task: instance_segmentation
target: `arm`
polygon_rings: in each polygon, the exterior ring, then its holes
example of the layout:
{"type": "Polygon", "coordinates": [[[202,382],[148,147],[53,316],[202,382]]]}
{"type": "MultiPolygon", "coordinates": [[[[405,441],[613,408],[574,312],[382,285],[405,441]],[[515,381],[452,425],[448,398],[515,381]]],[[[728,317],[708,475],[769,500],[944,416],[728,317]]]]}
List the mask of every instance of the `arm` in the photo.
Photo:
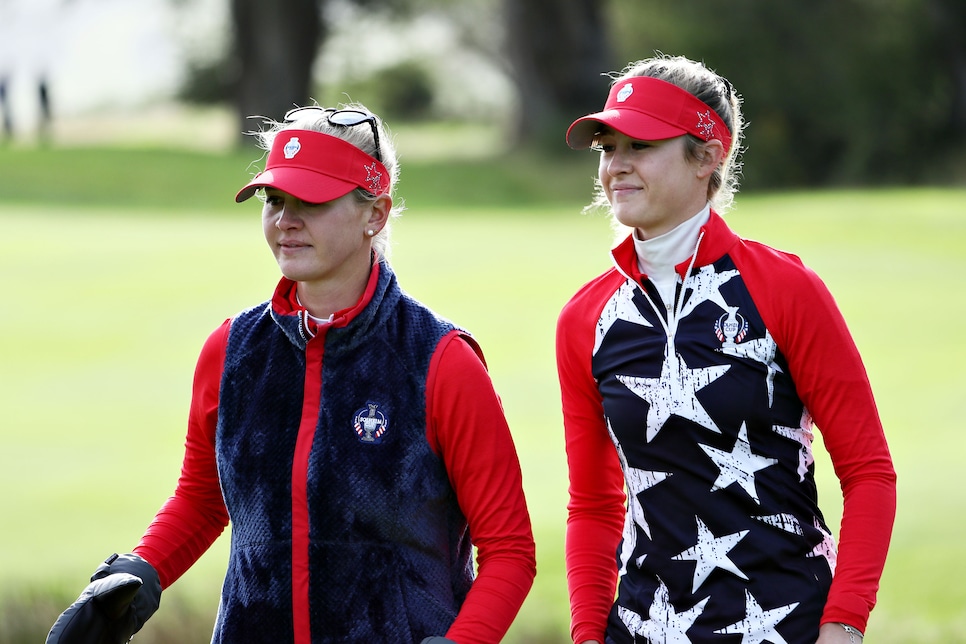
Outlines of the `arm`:
{"type": "Polygon", "coordinates": [[[799,395],[821,432],[843,494],[843,511],[839,540],[838,561],[821,624],[846,623],[864,632],[873,606],[889,546],[896,508],[896,476],[865,368],[841,313],[828,290],[818,277],[795,258],[786,256],[762,266],[760,256],[744,260],[740,268],[766,323],[788,361],[799,395]],[[749,281],[753,275],[761,282],[749,281]]]}
{"type": "Polygon", "coordinates": [[[64,642],[128,641],[158,609],[162,589],[168,587],[196,561],[224,529],[228,519],[221,497],[214,460],[214,429],[217,418],[218,393],[228,327],[227,322],[210,336],[201,353],[195,375],[184,466],[175,494],[160,510],[132,554],[113,555],[97,568],[88,586],[80,596],[56,621],[47,637],[48,644],[60,644],[64,642]]]}
{"type": "Polygon", "coordinates": [[[558,321],[556,348],[558,373],[561,391],[566,446],[570,478],[566,548],[566,564],[572,616],[571,634],[574,642],[603,641],[607,618],[614,600],[617,582],[616,552],[622,533],[625,500],[623,476],[616,451],[607,431],[600,395],[590,369],[595,321],[583,321],[582,307],[567,307],[558,321]]]}
{"type": "Polygon", "coordinates": [[[499,642],[510,626],[531,587],[535,573],[535,548],[522,483],[521,468],[501,404],[482,361],[467,342],[452,334],[442,341],[434,357],[427,386],[427,438],[434,451],[442,457],[461,508],[468,521],[473,543],[477,549],[478,576],[446,637],[462,644],[499,642]]]}
{"type": "Polygon", "coordinates": [[[861,644],[863,641],[863,634],[853,627],[840,623],[826,622],[821,625],[819,633],[819,637],[816,644],[861,644]]]}
{"type": "Polygon", "coordinates": [[[217,420],[218,398],[229,325],[226,320],[207,340],[201,352],[195,371],[184,459],[181,474],[173,496],[168,499],[159,511],[133,551],[157,569],[163,588],[169,587],[207,550],[228,524],[228,516],[221,493],[215,459],[215,431],[217,420]]]}

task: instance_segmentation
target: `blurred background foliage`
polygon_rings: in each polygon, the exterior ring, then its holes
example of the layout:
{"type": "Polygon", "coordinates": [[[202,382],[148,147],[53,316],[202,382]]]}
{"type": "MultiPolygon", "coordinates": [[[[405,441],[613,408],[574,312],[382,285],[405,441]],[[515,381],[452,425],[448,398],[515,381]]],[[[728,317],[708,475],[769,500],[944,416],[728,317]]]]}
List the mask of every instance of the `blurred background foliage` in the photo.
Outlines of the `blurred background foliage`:
{"type": "MultiPolygon", "coordinates": [[[[33,142],[18,121],[5,128],[0,150],[0,206],[8,225],[6,338],[30,352],[47,408],[49,390],[89,392],[60,382],[79,373],[97,390],[102,359],[78,372],[65,369],[57,349],[67,327],[82,335],[100,318],[56,298],[71,291],[60,282],[97,259],[107,267],[85,287],[112,291],[117,274],[135,273],[143,260],[119,262],[115,256],[140,252],[117,242],[146,229],[193,249],[147,266],[162,292],[198,282],[198,298],[222,316],[236,309],[217,299],[226,280],[195,280],[194,266],[237,272],[237,256],[219,246],[241,212],[230,198],[245,171],[255,173],[259,155],[241,133],[259,126],[250,115],[280,118],[292,105],[361,101],[387,118],[404,159],[401,191],[413,213],[430,213],[408,241],[413,267],[449,276],[434,260],[441,249],[516,266],[507,258],[524,256],[547,276],[521,298],[558,287],[583,252],[593,219],[546,224],[562,212],[576,214],[591,194],[595,155],[569,153],[562,134],[573,118],[602,107],[611,72],[658,51],[696,58],[730,79],[744,97],[748,126],[743,190],[966,184],[966,3],[961,0],[731,0],[278,0],[270,5],[254,0],[0,0],[0,89],[6,88],[3,54],[11,45],[3,11],[17,5],[57,4],[58,11],[137,6],[149,22],[147,7],[163,4],[178,17],[168,27],[185,63],[174,91],[146,69],[158,91],[140,97],[130,124],[106,103],[91,108],[104,122],[79,119],[81,132],[70,129],[61,78],[51,78],[52,124],[42,121],[33,142]],[[62,307],[49,316],[50,305],[12,295],[15,282],[62,307]],[[165,112],[169,104],[191,107],[190,123],[183,111],[165,112]],[[466,240],[487,252],[465,253],[466,240]],[[423,233],[439,242],[416,246],[423,233]],[[93,218],[94,237],[81,236],[93,218]],[[46,230],[69,229],[63,239],[46,230]]],[[[803,190],[777,205],[761,194],[742,202],[742,216],[752,215],[751,232],[787,226],[776,242],[793,241],[835,275],[857,275],[844,300],[882,337],[868,351],[885,384],[882,405],[896,419],[897,456],[904,460],[905,519],[896,535],[891,579],[884,583],[877,638],[884,642],[963,642],[960,533],[946,521],[963,515],[954,480],[962,450],[933,448],[957,432],[962,405],[955,364],[961,364],[960,316],[930,303],[949,303],[963,259],[962,190],[947,191],[934,203],[928,191],[862,193],[803,190]],[[898,329],[929,328],[935,349],[894,341],[898,329]],[[914,306],[881,305],[894,292],[910,293],[914,306]],[[925,390],[925,404],[910,404],[909,388],[925,390]],[[916,361],[936,356],[943,362],[921,368],[916,361]],[[936,440],[918,441],[921,426],[936,440]]],[[[78,554],[79,532],[44,506],[12,514],[4,551],[41,577],[40,586],[0,583],[0,642],[33,642],[76,595],[107,534],[127,543],[115,525],[94,526],[105,514],[123,516],[136,536],[157,505],[136,483],[128,491],[138,511],[89,510],[89,499],[71,506],[92,545],[78,554]],[[9,544],[53,522],[72,542],[33,557],[9,544]]],[[[29,502],[28,486],[67,505],[91,486],[112,487],[112,477],[69,453],[73,469],[42,485],[17,473],[33,463],[59,462],[33,443],[68,451],[86,437],[59,445],[84,413],[62,425],[28,424],[4,436],[9,506],[29,502]]],[[[565,642],[567,608],[562,568],[561,502],[540,505],[542,573],[514,642],[565,642]]],[[[200,569],[137,642],[192,642],[188,633],[209,633],[219,579],[200,569]]],[[[527,446],[531,480],[564,495],[562,452],[538,443],[527,446]]],[[[152,393],[170,416],[154,440],[180,459],[180,382],[152,393]]],[[[121,45],[123,35],[89,27],[77,37],[104,43],[107,51],[82,80],[92,87],[115,59],[134,56],[121,45]]],[[[153,301],[132,306],[129,293],[110,314],[134,327],[173,316],[153,301]]],[[[133,365],[122,342],[114,378],[135,384],[155,371],[158,357],[133,365]]],[[[173,325],[188,354],[196,349],[188,322],[209,330],[180,290],[184,316],[173,325]]],[[[119,431],[132,404],[140,414],[149,404],[139,399],[85,421],[119,431]]],[[[507,400],[530,413],[543,413],[555,403],[536,404],[508,385],[507,400]]],[[[70,35],[27,31],[28,39],[52,51],[70,35]]],[[[261,267],[254,260],[240,280],[261,295],[261,267]]],[[[483,269],[479,289],[518,280],[523,271],[500,281],[483,269]]],[[[69,345],[76,354],[98,353],[85,338],[69,345]]],[[[242,220],[235,234],[246,241],[255,236],[242,220]]],[[[37,543],[63,543],[63,534],[45,534],[37,543]]],[[[521,338],[516,328],[490,351],[521,338]]],[[[130,77],[111,80],[134,95],[130,77]]],[[[486,324],[484,312],[472,310],[474,327],[486,324]]],[[[24,376],[9,371],[8,393],[24,376]]],[[[180,377],[192,354],[171,367],[180,377]]],[[[171,466],[156,464],[169,486],[171,466]]],[[[87,288],[75,288],[78,300],[92,299],[87,288]]],[[[503,323],[502,308],[489,312],[503,323]]]]}
{"type": "MultiPolygon", "coordinates": [[[[319,100],[359,99],[394,122],[413,120],[482,120],[499,127],[508,149],[525,148],[552,155],[566,153],[562,134],[572,118],[602,106],[610,80],[602,75],[659,51],[700,60],[732,81],[743,97],[748,126],[746,146],[756,161],[745,170],[745,188],[766,188],[963,182],[966,168],[966,4],[960,0],[815,0],[808,2],[681,0],[404,0],[280,0],[272,18],[250,19],[258,0],[225,0],[231,4],[225,46],[192,59],[180,96],[182,100],[233,106],[241,132],[251,128],[250,114],[279,117],[289,106],[319,100]],[[378,44],[395,39],[419,41],[380,59],[378,44]]],[[[171,0],[187,13],[200,0],[171,0]]]]}

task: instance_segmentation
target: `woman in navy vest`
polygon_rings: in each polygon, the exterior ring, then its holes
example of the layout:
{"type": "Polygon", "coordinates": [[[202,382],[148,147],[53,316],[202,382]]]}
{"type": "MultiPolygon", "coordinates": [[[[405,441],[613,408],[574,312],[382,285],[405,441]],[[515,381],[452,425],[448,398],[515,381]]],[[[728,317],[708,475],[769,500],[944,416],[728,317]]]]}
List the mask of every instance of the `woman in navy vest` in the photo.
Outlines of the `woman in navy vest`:
{"type": "Polygon", "coordinates": [[[126,642],[158,607],[161,590],[175,582],[231,523],[230,555],[212,642],[325,642],[500,642],[531,587],[535,571],[534,545],[515,446],[480,350],[469,334],[404,293],[386,259],[390,223],[402,210],[392,199],[399,171],[392,142],[379,118],[358,104],[339,108],[299,107],[256,135],[268,154],[266,167],[236,195],[236,202],[260,195],[264,235],[283,275],[271,299],[227,319],[205,342],[196,369],[183,468],[174,495],[165,503],[131,554],[111,556],[97,571],[83,594],[55,623],[47,642],[126,642]],[[474,573],[473,546],[477,549],[478,573],[474,573]]]}
{"type": "Polygon", "coordinates": [[[812,644],[856,643],[862,639],[883,568],[895,513],[895,473],[862,360],[834,300],[820,279],[794,256],[736,236],[722,219],[735,194],[742,127],[741,102],[730,82],[695,61],[663,55],[628,65],[614,80],[603,110],[577,119],[566,134],[570,147],[600,152],[596,204],[610,211],[622,233],[612,253],[613,267],[584,286],[563,309],[558,322],[557,353],[570,475],[567,559],[574,642],[652,642],[812,644]],[[845,498],[838,547],[818,505],[812,447],[814,425],[821,431],[845,498]]]}

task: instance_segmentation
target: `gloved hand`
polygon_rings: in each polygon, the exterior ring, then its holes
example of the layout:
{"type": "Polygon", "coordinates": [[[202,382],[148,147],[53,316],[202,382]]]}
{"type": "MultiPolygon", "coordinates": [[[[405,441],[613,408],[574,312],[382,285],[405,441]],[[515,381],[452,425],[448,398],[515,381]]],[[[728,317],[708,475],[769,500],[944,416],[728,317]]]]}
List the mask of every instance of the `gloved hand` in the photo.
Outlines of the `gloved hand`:
{"type": "Polygon", "coordinates": [[[123,644],[129,641],[157,609],[160,603],[161,587],[157,571],[142,558],[132,554],[118,555],[114,554],[96,569],[89,584],[74,603],[56,620],[47,637],[46,644],[123,644]]]}

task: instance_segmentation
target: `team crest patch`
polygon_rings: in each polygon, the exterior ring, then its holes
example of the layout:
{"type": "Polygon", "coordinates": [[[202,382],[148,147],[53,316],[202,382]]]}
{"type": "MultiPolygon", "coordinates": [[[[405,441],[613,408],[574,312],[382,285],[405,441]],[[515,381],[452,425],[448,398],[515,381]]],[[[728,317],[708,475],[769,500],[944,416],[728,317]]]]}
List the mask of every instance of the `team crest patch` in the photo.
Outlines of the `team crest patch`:
{"type": "Polygon", "coordinates": [[[716,336],[724,347],[733,346],[744,339],[748,331],[748,323],[746,319],[738,313],[738,307],[732,307],[728,306],[728,312],[722,315],[715,323],[714,328],[716,336]]]}
{"type": "Polygon", "coordinates": [[[354,414],[353,421],[353,428],[360,442],[370,444],[380,444],[389,428],[387,417],[379,409],[379,404],[369,402],[364,408],[360,409],[354,414]]]}
{"type": "Polygon", "coordinates": [[[301,148],[301,145],[298,137],[293,136],[286,144],[283,149],[283,153],[286,159],[290,159],[294,158],[301,148]]]}

